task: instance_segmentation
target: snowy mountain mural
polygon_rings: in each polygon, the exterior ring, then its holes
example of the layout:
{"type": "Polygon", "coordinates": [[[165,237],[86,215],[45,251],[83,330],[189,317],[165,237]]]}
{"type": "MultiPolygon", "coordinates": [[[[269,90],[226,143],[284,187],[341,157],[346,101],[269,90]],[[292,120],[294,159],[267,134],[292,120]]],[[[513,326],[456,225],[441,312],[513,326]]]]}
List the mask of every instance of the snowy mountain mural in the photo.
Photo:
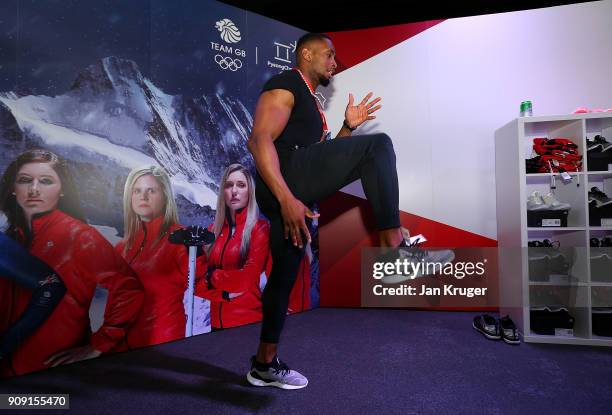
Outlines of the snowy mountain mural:
{"type": "Polygon", "coordinates": [[[142,75],[134,61],[109,56],[83,70],[76,78],[69,91],[59,96],[26,95],[22,97],[11,91],[0,93],[0,166],[2,170],[21,152],[34,146],[52,150],[68,160],[80,190],[82,202],[90,223],[116,229],[122,235],[122,195],[125,179],[131,168],[158,163],[171,174],[182,224],[209,224],[213,217],[219,183],[224,167],[237,161],[253,169],[253,162],[245,146],[252,123],[252,116],[239,100],[217,94],[188,99],[178,95],[168,95],[142,75]]]}

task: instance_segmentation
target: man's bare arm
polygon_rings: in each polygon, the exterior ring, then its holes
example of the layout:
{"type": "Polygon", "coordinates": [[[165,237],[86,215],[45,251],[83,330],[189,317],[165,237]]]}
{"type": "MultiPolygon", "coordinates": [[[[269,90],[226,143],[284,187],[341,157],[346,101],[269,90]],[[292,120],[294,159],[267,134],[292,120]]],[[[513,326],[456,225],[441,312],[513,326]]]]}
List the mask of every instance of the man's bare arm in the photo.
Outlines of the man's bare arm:
{"type": "Polygon", "coordinates": [[[248,142],[248,148],[254,157],[257,169],[265,182],[279,202],[285,228],[285,238],[291,235],[294,245],[303,247],[302,232],[309,243],[311,238],[304,220],[305,216],[316,217],[302,202],[295,198],[286,183],[280,171],[280,164],[274,142],[286,127],[294,105],[294,98],[292,93],[286,90],[274,89],[261,94],[256,108],[253,129],[248,142]]]}
{"type": "Polygon", "coordinates": [[[257,169],[264,180],[274,195],[280,202],[293,196],[282,176],[277,152],[273,143],[280,135],[286,126],[294,104],[294,98],[291,92],[279,88],[262,93],[257,104],[252,132],[248,142],[248,148],[254,157],[257,169]]]}

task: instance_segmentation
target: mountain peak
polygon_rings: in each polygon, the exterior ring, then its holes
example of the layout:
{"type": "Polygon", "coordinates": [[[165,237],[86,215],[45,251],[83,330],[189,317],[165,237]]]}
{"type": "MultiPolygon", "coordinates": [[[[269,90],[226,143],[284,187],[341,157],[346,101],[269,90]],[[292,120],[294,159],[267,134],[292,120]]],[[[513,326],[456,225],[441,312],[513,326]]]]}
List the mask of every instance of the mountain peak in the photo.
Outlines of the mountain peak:
{"type": "Polygon", "coordinates": [[[109,90],[123,89],[131,83],[135,82],[140,85],[144,79],[139,69],[137,64],[132,60],[114,56],[110,56],[102,59],[86,68],[77,76],[70,89],[73,90],[88,90],[95,94],[103,93],[109,90]]]}

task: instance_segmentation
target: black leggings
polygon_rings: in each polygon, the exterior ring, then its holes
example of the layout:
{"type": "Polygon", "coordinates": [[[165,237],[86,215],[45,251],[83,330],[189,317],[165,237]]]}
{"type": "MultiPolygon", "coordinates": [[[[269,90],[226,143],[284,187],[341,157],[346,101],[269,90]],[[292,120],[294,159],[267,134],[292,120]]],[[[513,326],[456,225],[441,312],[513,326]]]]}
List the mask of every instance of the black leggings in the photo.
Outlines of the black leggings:
{"type": "MultiPolygon", "coordinates": [[[[373,134],[334,139],[314,144],[307,147],[279,153],[279,159],[283,176],[293,195],[307,206],[332,194],[357,179],[361,179],[365,194],[372,206],[378,230],[399,228],[399,196],[395,154],[391,139],[385,134],[373,134]]],[[[261,341],[269,343],[278,343],[287,311],[290,293],[295,281],[300,263],[304,255],[304,250],[294,246],[290,239],[284,239],[284,227],[279,203],[258,174],[256,188],[257,201],[262,212],[267,216],[271,223],[270,240],[273,262],[272,271],[262,296],[263,308],[263,317],[261,341]]]]}

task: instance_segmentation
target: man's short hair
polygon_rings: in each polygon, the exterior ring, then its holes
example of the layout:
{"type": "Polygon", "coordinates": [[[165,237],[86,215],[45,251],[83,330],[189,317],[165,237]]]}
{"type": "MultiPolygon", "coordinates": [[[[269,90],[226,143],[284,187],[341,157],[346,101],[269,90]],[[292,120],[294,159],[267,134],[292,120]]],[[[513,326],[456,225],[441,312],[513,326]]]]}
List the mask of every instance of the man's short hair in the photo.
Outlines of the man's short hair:
{"type": "Polygon", "coordinates": [[[299,38],[297,42],[296,49],[297,60],[301,59],[301,55],[300,51],[310,42],[314,40],[324,40],[326,39],[332,41],[331,37],[323,33],[307,33],[299,38]]]}

